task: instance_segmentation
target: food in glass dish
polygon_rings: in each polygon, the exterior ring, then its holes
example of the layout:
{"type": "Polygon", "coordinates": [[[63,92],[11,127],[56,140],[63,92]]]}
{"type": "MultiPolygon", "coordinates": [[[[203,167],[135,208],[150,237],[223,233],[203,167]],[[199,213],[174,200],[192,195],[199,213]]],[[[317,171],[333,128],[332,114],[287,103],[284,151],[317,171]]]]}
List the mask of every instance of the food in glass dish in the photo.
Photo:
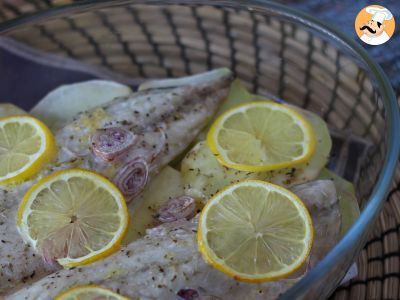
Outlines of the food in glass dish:
{"type": "MultiPolygon", "coordinates": [[[[0,234],[5,242],[0,251],[0,264],[9,268],[1,273],[0,292],[10,299],[51,299],[83,285],[92,284],[112,290],[127,298],[158,299],[274,299],[298,281],[326,255],[358,216],[359,212],[352,184],[324,169],[328,161],[332,143],[326,123],[314,113],[287,104],[277,103],[248,92],[239,80],[234,80],[228,68],[178,79],[153,80],[142,84],[136,92],[107,101],[102,98],[98,104],[94,98],[80,108],[75,107],[61,120],[47,119],[47,113],[54,116],[54,106],[40,104],[42,120],[50,127],[37,127],[44,132],[53,131],[54,139],[37,139],[38,149],[53,148],[50,161],[45,161],[23,178],[23,159],[12,171],[11,180],[2,185],[4,205],[0,221],[0,234]],[[80,111],[70,123],[68,117],[80,111]]],[[[52,93],[60,106],[66,109],[70,87],[77,96],[81,85],[64,86],[65,93],[52,93]]],[[[12,151],[3,133],[0,157],[6,166],[12,151]]],[[[8,125],[12,130],[23,116],[0,119],[4,133],[8,125]]],[[[17,139],[19,148],[29,152],[22,140],[17,139]]],[[[32,117],[33,122],[43,123],[32,117]]]]}

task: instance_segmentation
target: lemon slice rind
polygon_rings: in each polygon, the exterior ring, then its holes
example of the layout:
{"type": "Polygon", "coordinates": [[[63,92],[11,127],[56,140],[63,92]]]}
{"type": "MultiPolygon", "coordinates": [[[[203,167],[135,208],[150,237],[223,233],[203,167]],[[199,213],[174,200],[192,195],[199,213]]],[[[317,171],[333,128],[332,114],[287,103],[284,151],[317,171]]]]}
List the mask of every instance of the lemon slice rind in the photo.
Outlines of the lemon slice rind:
{"type": "Polygon", "coordinates": [[[212,125],[207,135],[207,143],[210,149],[221,164],[227,167],[243,171],[258,172],[267,171],[285,168],[297,165],[308,161],[314,153],[316,142],[314,130],[307,120],[299,113],[288,106],[268,101],[258,101],[239,105],[228,110],[216,119],[212,125]],[[286,161],[269,164],[252,165],[234,162],[228,157],[226,149],[220,146],[218,139],[218,135],[221,129],[223,129],[224,121],[236,114],[243,113],[252,108],[267,108],[273,111],[285,112],[292,120],[296,124],[301,128],[303,133],[305,136],[303,143],[303,153],[286,161]]]}
{"type": "MultiPolygon", "coordinates": [[[[108,289],[99,286],[93,285],[82,285],[84,286],[79,286],[71,288],[63,292],[57,296],[56,295],[55,300],[62,300],[79,299],[79,295],[83,293],[91,293],[95,294],[92,296],[105,296],[108,298],[106,299],[115,300],[129,300],[129,299],[114,292],[108,289]]],[[[92,298],[95,299],[97,298],[92,298]]]]}
{"type": "Polygon", "coordinates": [[[39,172],[42,167],[56,156],[57,150],[55,139],[51,132],[44,123],[37,119],[26,115],[20,115],[16,116],[12,116],[0,119],[0,129],[5,134],[3,126],[10,123],[27,124],[31,126],[35,129],[35,135],[39,135],[41,142],[40,147],[37,152],[29,156],[29,162],[20,169],[0,177],[0,184],[7,184],[21,182],[32,177],[39,172]]]}
{"type": "Polygon", "coordinates": [[[271,281],[286,277],[293,273],[303,266],[310,254],[313,242],[314,235],[314,231],[310,215],[307,209],[303,203],[295,194],[284,188],[277,185],[258,180],[245,180],[226,187],[210,199],[200,214],[197,237],[198,248],[206,262],[223,273],[239,281],[253,283],[258,283],[271,281]],[[218,205],[218,201],[224,196],[229,194],[239,186],[245,186],[254,186],[258,187],[263,186],[268,186],[269,191],[272,191],[280,193],[291,199],[293,203],[304,218],[307,230],[305,233],[304,246],[302,253],[295,262],[279,270],[279,272],[271,272],[260,274],[251,274],[240,272],[229,266],[221,259],[217,257],[207,241],[206,235],[208,231],[206,223],[207,214],[214,205],[218,205]]]}
{"type": "Polygon", "coordinates": [[[41,179],[29,189],[23,198],[17,213],[17,226],[21,235],[25,241],[33,246],[36,251],[38,242],[38,241],[32,238],[29,233],[28,217],[32,211],[31,206],[37,195],[44,189],[49,187],[54,182],[58,180],[67,180],[74,177],[80,176],[91,179],[95,182],[96,186],[103,188],[112,194],[118,206],[118,216],[122,219],[120,223],[121,225],[115,233],[113,239],[105,246],[99,250],[93,251],[86,255],[78,258],[71,258],[69,257],[57,259],[58,263],[63,266],[68,268],[85,265],[94,262],[110,255],[119,249],[122,241],[127,231],[129,223],[129,214],[124,197],[117,187],[112,184],[108,179],[96,173],[82,169],[70,169],[55,172],[41,179]]]}

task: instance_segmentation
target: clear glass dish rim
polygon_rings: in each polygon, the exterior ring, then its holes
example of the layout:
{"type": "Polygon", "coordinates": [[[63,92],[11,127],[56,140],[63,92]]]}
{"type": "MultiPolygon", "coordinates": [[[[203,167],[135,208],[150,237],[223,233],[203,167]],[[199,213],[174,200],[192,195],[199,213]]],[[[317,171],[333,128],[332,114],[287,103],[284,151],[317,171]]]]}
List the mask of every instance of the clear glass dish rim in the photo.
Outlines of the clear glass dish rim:
{"type": "Polygon", "coordinates": [[[86,0],[22,16],[0,24],[0,34],[24,25],[70,13],[81,12],[95,8],[108,7],[127,4],[162,5],[171,4],[225,6],[233,8],[249,9],[254,11],[258,9],[272,13],[278,16],[286,18],[293,22],[298,23],[314,31],[326,34],[337,43],[351,52],[363,62],[376,81],[376,85],[380,91],[387,115],[388,125],[387,131],[388,135],[388,145],[382,170],[369,199],[360,216],[343,238],[320,263],[295,285],[282,295],[280,299],[293,299],[298,295],[305,294],[309,287],[314,284],[328,272],[342,256],[351,251],[353,247],[361,242],[364,230],[374,222],[384,203],[395,171],[400,151],[400,138],[396,139],[396,129],[400,129],[400,115],[394,91],[386,75],[381,68],[360,45],[334,27],[303,12],[269,0],[250,0],[246,1],[234,0],[166,0],[162,1],[152,0],[86,0]]]}

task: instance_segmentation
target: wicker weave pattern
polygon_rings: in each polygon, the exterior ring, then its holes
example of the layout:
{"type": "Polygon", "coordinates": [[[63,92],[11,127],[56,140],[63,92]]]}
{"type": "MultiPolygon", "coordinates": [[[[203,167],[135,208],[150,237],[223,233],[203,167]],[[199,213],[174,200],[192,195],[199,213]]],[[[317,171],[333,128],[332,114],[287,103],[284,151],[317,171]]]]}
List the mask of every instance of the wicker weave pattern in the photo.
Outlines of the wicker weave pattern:
{"type": "MultiPolygon", "coordinates": [[[[228,66],[256,93],[272,95],[317,112],[326,119],[331,128],[342,130],[350,128],[353,134],[368,139],[372,145],[360,171],[360,182],[356,182],[362,206],[378,176],[385,149],[385,124],[383,108],[377,104],[379,100],[369,76],[364,70],[351,62],[349,54],[342,53],[319,37],[276,18],[250,11],[201,6],[178,6],[160,7],[130,6],[118,7],[52,20],[34,27],[13,32],[12,37],[40,49],[93,64],[101,65],[120,73],[136,78],[148,78],[186,75],[221,66],[228,66]]],[[[362,251],[358,260],[359,276],[347,285],[339,288],[332,299],[400,299],[399,276],[400,173],[398,169],[384,209],[367,244],[362,251]]],[[[0,19],[9,19],[30,11],[47,8],[59,2],[20,0],[17,6],[6,2],[0,5],[0,19]]]]}
{"type": "Polygon", "coordinates": [[[243,10],[239,11],[206,6],[176,6],[162,7],[133,5],[121,7],[110,8],[52,20],[42,24],[12,32],[12,37],[36,48],[77,59],[87,63],[101,65],[119,73],[135,78],[150,78],[172,76],[182,76],[203,71],[209,68],[228,66],[256,93],[271,95],[314,111],[325,118],[332,129],[343,130],[351,129],[352,134],[369,139],[372,145],[366,161],[374,163],[365,163],[360,173],[362,180],[367,180],[357,185],[363,188],[358,191],[362,201],[366,199],[378,175],[385,148],[385,135],[380,133],[385,132],[384,112],[381,107],[376,105],[380,101],[369,76],[359,67],[351,61],[348,54],[340,52],[334,47],[315,35],[276,18],[243,10]]]}

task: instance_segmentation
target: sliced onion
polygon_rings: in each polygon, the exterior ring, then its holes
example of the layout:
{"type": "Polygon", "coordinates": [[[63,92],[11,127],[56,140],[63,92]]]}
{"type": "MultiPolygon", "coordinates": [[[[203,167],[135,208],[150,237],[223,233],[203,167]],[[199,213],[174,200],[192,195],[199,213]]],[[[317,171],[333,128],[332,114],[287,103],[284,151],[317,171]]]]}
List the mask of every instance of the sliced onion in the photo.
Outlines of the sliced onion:
{"type": "Polygon", "coordinates": [[[117,172],[114,178],[114,182],[126,198],[128,203],[140,193],[143,189],[147,183],[148,179],[149,172],[148,165],[145,159],[140,157],[135,159],[134,159],[121,167],[117,172]]]}
{"type": "Polygon", "coordinates": [[[112,161],[126,152],[137,140],[137,136],[128,130],[118,127],[113,127],[111,128],[98,129],[91,139],[91,144],[93,152],[96,156],[106,161],[112,161]]]}
{"type": "Polygon", "coordinates": [[[43,260],[46,266],[50,267],[54,267],[59,266],[57,259],[60,258],[67,256],[66,249],[64,249],[61,254],[60,251],[55,245],[54,242],[50,239],[44,239],[40,244],[40,250],[42,257],[43,260]]]}
{"type": "Polygon", "coordinates": [[[188,219],[194,216],[196,209],[195,199],[186,195],[171,199],[166,205],[161,207],[158,213],[158,220],[164,223],[168,223],[176,221],[182,219],[188,219]]]}
{"type": "Polygon", "coordinates": [[[198,300],[199,298],[199,294],[196,290],[192,289],[180,289],[177,294],[180,298],[180,299],[189,300],[198,300]]]}

